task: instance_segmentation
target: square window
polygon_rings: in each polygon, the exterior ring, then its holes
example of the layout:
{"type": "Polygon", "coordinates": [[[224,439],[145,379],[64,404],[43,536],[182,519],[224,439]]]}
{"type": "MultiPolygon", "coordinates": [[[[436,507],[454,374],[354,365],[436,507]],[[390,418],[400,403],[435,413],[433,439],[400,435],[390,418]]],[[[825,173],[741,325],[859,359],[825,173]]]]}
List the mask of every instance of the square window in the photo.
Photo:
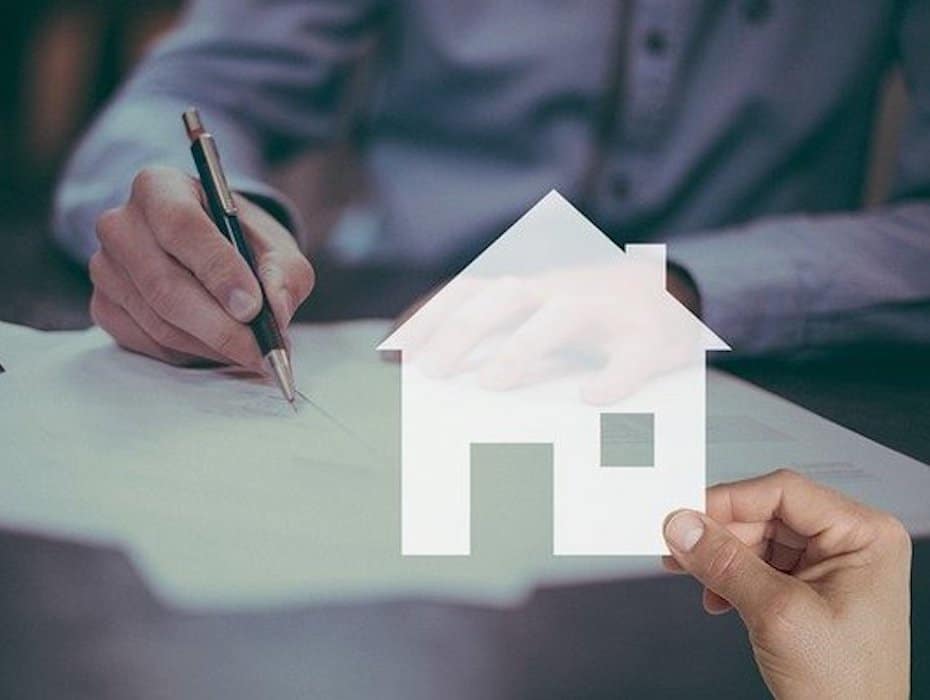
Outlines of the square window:
{"type": "Polygon", "coordinates": [[[600,420],[601,467],[655,467],[654,449],[654,413],[601,413],[600,420]]]}

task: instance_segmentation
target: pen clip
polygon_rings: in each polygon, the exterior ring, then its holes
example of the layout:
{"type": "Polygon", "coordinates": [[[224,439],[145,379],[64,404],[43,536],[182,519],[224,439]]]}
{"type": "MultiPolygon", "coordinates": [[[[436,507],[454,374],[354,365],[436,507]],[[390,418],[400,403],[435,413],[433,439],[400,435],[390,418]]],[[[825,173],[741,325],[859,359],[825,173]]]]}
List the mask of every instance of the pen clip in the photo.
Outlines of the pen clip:
{"type": "Polygon", "coordinates": [[[223,209],[225,214],[232,216],[237,215],[238,211],[221,164],[221,160],[215,141],[210,133],[205,129],[198,110],[193,107],[183,112],[182,119],[192,144],[199,144],[201,148],[204,162],[208,176],[208,182],[202,182],[203,187],[212,187],[215,191],[216,197],[223,209]]]}
{"type": "Polygon", "coordinates": [[[215,188],[217,196],[224,210],[227,215],[237,215],[238,211],[220,162],[220,157],[214,140],[211,134],[205,132],[199,139],[203,149],[206,165],[211,177],[211,181],[215,188]]]}

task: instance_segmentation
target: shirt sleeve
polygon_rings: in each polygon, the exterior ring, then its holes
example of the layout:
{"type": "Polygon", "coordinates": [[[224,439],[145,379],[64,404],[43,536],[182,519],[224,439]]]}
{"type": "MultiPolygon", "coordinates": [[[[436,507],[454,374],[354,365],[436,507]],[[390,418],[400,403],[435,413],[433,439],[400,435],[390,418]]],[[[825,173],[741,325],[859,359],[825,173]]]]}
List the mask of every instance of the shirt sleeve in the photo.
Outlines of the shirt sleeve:
{"type": "Polygon", "coordinates": [[[371,45],[381,16],[381,0],[283,0],[268,3],[251,0],[197,0],[191,3],[180,26],[154,49],[97,120],[68,162],[55,195],[52,227],[55,238],[76,260],[86,263],[96,249],[95,223],[101,212],[126,201],[134,174],[148,165],[166,165],[196,174],[179,116],[187,107],[198,106],[210,131],[216,135],[231,187],[262,201],[294,231],[301,226],[296,208],[280,193],[266,184],[269,166],[301,149],[327,142],[338,132],[344,95],[356,66],[371,45]]]}
{"type": "Polygon", "coordinates": [[[853,214],[779,217],[728,230],[702,233],[670,244],[670,259],[685,268],[698,286],[705,323],[731,344],[736,353],[746,355],[781,353],[842,343],[879,341],[930,343],[930,0],[914,0],[906,5],[899,27],[898,51],[912,106],[900,143],[893,196],[889,205],[853,214]]]}

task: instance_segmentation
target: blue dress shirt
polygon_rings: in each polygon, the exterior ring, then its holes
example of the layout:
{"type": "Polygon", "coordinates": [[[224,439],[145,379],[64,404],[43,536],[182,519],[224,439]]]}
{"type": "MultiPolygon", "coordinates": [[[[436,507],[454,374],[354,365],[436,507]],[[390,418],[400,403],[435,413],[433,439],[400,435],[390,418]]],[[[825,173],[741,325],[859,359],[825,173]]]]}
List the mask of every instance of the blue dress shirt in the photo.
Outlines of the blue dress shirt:
{"type": "Polygon", "coordinates": [[[86,261],[96,248],[94,222],[102,210],[125,201],[134,172],[156,162],[192,171],[178,115],[191,103],[198,105],[219,141],[230,177],[238,188],[277,203],[295,229],[301,226],[286,198],[267,185],[269,167],[297,153],[332,141],[350,128],[359,138],[378,233],[360,254],[362,262],[407,268],[443,267],[467,260],[554,187],[618,241],[668,241],[672,259],[689,271],[700,290],[706,322],[739,352],[748,354],[875,339],[930,342],[930,0],[200,0],[190,4],[181,26],[151,53],[94,126],[70,161],[56,197],[55,236],[76,258],[86,261]],[[888,205],[863,211],[863,187],[873,123],[883,78],[895,64],[901,65],[913,106],[900,145],[893,195],[888,205]],[[358,64],[372,55],[369,87],[350,115],[342,108],[358,64]]]}

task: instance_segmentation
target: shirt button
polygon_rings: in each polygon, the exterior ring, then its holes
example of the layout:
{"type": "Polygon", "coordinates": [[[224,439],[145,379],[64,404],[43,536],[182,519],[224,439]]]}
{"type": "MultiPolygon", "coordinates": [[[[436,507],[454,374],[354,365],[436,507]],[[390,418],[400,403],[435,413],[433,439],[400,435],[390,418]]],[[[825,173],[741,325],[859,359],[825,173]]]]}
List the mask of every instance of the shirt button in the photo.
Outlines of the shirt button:
{"type": "Polygon", "coordinates": [[[747,21],[754,24],[764,23],[770,15],[772,10],[772,4],[771,0],[744,0],[743,5],[743,14],[747,21]]]}
{"type": "Polygon", "coordinates": [[[666,52],[668,42],[665,34],[659,30],[652,29],[645,35],[645,46],[648,52],[656,56],[661,55],[666,52]]]}
{"type": "Polygon", "coordinates": [[[625,199],[630,196],[632,186],[629,176],[625,173],[615,173],[610,177],[609,184],[610,193],[614,199],[625,199]]]}

